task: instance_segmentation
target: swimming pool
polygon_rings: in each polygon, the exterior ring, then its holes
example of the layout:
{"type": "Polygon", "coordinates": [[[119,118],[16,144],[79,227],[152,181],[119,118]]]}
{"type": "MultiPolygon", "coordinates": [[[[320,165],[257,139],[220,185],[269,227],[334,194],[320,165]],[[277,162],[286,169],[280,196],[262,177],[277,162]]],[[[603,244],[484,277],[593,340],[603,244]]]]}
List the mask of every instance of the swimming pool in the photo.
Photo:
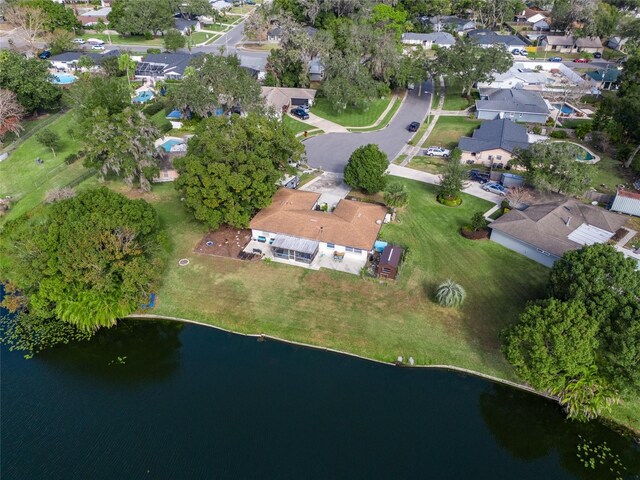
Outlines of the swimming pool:
{"type": "Polygon", "coordinates": [[[64,73],[56,73],[58,74],[53,74],[53,78],[51,81],[51,83],[62,85],[70,84],[75,82],[77,79],[77,77],[73,75],[64,73]]]}
{"type": "Polygon", "coordinates": [[[183,144],[185,142],[182,140],[174,139],[170,139],[166,141],[160,146],[167,152],[171,152],[172,147],[179,144],[183,144]]]}
{"type": "Polygon", "coordinates": [[[562,104],[558,103],[559,104],[553,104],[553,105],[556,109],[560,110],[562,114],[569,115],[571,115],[577,113],[577,110],[576,110],[567,104],[566,103],[562,104]]]}
{"type": "Polygon", "coordinates": [[[145,91],[140,92],[133,100],[134,103],[144,103],[150,100],[154,97],[153,93],[149,90],[145,90],[145,91]]]}

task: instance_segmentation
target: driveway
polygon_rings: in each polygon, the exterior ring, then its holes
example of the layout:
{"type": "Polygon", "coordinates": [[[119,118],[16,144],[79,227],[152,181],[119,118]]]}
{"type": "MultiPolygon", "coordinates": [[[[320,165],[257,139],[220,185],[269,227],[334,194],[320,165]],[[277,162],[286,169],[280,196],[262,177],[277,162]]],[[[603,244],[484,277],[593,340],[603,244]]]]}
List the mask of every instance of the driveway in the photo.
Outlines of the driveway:
{"type": "Polygon", "coordinates": [[[304,142],[308,165],[327,171],[342,173],[352,152],[359,147],[371,143],[376,144],[392,159],[402,150],[414,134],[407,131],[406,127],[413,121],[423,122],[428,112],[430,101],[432,86],[432,82],[424,82],[422,90],[422,96],[418,96],[417,90],[410,92],[394,118],[386,128],[377,131],[365,133],[332,133],[310,138],[304,142]]]}

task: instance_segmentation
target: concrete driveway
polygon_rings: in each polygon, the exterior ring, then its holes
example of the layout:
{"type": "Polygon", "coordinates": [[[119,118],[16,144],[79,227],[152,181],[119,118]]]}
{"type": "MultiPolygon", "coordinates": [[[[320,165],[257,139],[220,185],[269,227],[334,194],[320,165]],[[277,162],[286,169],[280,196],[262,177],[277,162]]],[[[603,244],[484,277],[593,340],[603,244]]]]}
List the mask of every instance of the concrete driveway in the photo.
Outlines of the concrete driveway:
{"type": "Polygon", "coordinates": [[[310,138],[304,142],[307,158],[307,162],[310,166],[331,172],[342,173],[352,152],[359,147],[370,143],[377,144],[388,156],[391,161],[404,147],[414,134],[407,131],[407,125],[413,121],[423,122],[427,115],[430,103],[432,88],[432,82],[424,82],[422,89],[422,95],[418,96],[417,90],[410,92],[394,118],[386,128],[377,131],[365,133],[332,133],[310,138]]]}

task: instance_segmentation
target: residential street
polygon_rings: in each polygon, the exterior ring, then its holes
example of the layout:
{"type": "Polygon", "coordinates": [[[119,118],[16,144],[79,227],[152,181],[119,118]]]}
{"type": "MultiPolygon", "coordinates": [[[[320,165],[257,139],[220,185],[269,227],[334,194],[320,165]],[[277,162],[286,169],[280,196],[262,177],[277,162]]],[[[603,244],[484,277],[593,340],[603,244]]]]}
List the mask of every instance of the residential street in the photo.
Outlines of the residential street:
{"type": "Polygon", "coordinates": [[[428,113],[431,95],[432,89],[432,82],[424,82],[422,90],[422,95],[418,97],[417,90],[409,92],[404,102],[393,119],[387,127],[377,131],[365,133],[333,133],[310,138],[304,142],[306,151],[308,164],[313,167],[332,172],[342,173],[352,152],[360,146],[372,143],[376,144],[392,159],[401,151],[414,134],[406,130],[408,125],[412,121],[423,122],[428,113]]]}

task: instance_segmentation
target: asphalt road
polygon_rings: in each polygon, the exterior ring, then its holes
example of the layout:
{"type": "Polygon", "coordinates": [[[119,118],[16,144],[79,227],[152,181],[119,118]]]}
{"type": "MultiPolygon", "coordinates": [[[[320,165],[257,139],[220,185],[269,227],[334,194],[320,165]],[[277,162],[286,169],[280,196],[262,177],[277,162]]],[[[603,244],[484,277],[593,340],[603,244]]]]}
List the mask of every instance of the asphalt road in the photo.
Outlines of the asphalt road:
{"type": "Polygon", "coordinates": [[[310,138],[304,142],[307,158],[307,162],[310,166],[331,172],[342,173],[352,152],[359,147],[371,143],[376,144],[392,159],[397,155],[412,137],[414,133],[407,131],[407,126],[413,121],[423,122],[428,113],[430,99],[432,88],[432,82],[424,82],[422,90],[422,95],[418,97],[417,90],[410,92],[394,118],[386,128],[377,131],[365,133],[333,133],[310,138]]]}

